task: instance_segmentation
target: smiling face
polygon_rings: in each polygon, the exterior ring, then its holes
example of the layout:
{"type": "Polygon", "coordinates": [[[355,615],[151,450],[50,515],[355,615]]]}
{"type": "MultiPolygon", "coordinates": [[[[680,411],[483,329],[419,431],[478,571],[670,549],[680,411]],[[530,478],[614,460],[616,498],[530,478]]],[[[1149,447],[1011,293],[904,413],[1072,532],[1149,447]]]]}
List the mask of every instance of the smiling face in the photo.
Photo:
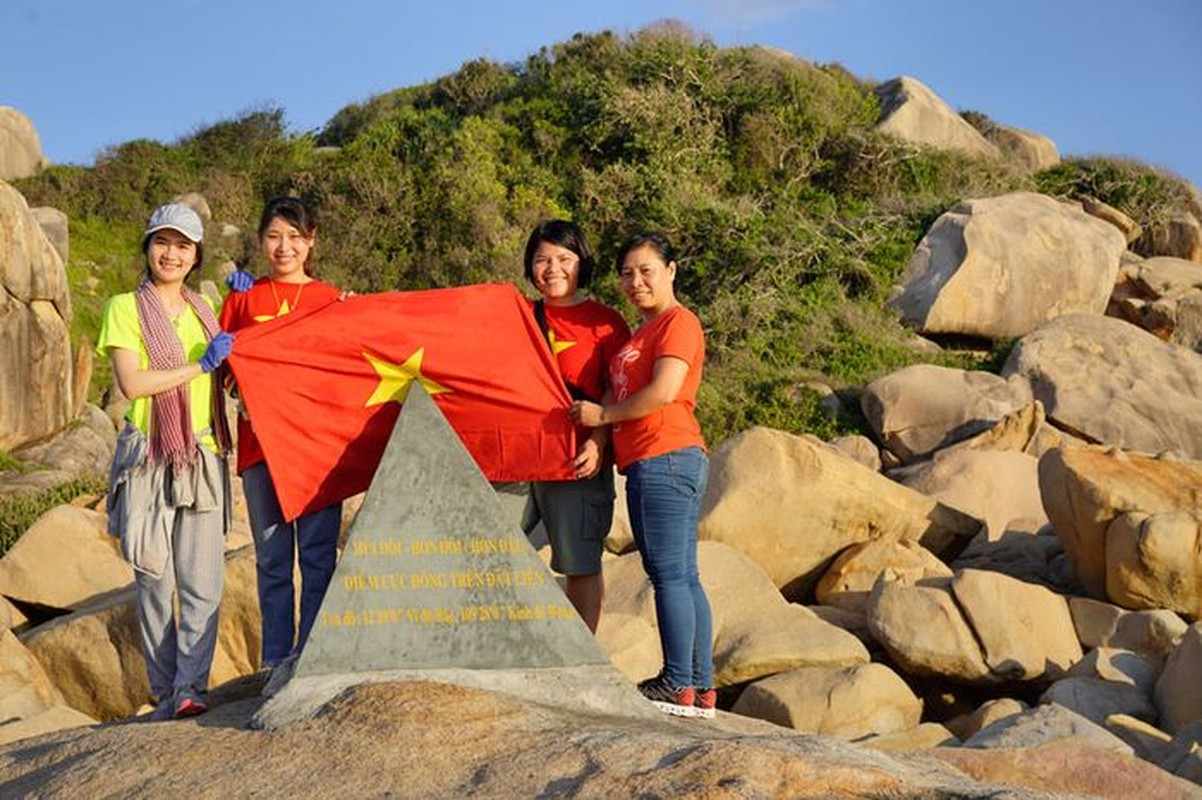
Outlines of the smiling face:
{"type": "Polygon", "coordinates": [[[620,269],[619,280],[622,291],[644,318],[651,318],[675,305],[674,282],[676,271],[676,261],[665,262],[659,251],[650,245],[644,245],[630,250],[623,259],[620,269]]]}
{"type": "Polygon", "coordinates": [[[197,244],[181,233],[173,229],[163,228],[151,234],[146,247],[147,262],[153,282],[160,286],[181,284],[196,264],[198,252],[197,244]]]}
{"type": "Polygon", "coordinates": [[[302,282],[306,280],[305,269],[308,263],[309,256],[315,242],[315,236],[306,236],[303,232],[281,217],[275,217],[263,231],[260,237],[261,250],[271,268],[271,276],[274,280],[282,282],[302,282]]]}
{"type": "Polygon", "coordinates": [[[538,244],[531,261],[531,280],[548,305],[569,305],[575,302],[578,285],[580,258],[576,253],[564,247],[545,241],[538,244]]]}

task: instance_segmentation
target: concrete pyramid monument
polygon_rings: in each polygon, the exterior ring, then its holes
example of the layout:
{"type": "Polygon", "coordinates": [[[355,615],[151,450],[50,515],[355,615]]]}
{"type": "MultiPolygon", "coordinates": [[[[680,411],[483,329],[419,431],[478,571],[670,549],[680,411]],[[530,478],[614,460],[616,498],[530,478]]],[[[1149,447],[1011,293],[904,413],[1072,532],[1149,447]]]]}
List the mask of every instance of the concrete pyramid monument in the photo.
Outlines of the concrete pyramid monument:
{"type": "Polygon", "coordinates": [[[577,614],[520,529],[515,528],[494,491],[426,391],[415,380],[356,519],[309,638],[289,683],[258,712],[256,726],[273,727],[307,716],[344,687],[372,680],[422,679],[440,680],[527,695],[536,687],[542,700],[555,695],[611,712],[640,714],[649,707],[615,668],[577,614]]]}

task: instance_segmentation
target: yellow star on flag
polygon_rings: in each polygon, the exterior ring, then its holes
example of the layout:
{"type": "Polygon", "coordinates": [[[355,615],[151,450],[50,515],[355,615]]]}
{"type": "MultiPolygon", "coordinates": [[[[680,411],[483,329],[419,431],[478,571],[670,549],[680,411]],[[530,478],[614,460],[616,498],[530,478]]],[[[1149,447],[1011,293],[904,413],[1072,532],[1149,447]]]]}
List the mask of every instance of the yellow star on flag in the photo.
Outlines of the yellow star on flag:
{"type": "Polygon", "coordinates": [[[576,345],[577,341],[561,341],[557,340],[554,331],[548,331],[548,339],[553,355],[558,355],[559,353],[576,345]]]}
{"type": "Polygon", "coordinates": [[[393,401],[404,403],[413,380],[418,380],[430,395],[452,391],[451,390],[422,375],[421,370],[424,348],[419,348],[401,364],[397,364],[364,351],[363,355],[369,362],[381,379],[364,407],[368,407],[393,401]]]}

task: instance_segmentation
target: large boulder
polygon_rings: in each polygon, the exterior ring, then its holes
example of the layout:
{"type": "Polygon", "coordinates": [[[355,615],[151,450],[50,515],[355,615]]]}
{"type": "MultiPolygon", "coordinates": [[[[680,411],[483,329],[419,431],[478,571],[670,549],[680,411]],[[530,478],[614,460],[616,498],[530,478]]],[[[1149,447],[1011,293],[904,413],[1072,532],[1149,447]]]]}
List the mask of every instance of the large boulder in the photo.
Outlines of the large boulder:
{"type": "Polygon", "coordinates": [[[35,128],[29,119],[17,109],[7,106],[0,106],[0,181],[10,181],[33,176],[47,166],[48,162],[43,153],[38,135],[35,128]]]}
{"type": "Polygon", "coordinates": [[[1202,553],[1186,549],[1196,540],[1196,529],[1189,520],[1202,512],[1202,463],[1161,458],[1103,448],[1075,446],[1055,449],[1044,455],[1039,462],[1039,480],[1044,508],[1083,586],[1093,598],[1111,600],[1133,608],[1171,608],[1193,603],[1189,608],[1202,610],[1197,604],[1202,595],[1197,583],[1202,572],[1202,553]],[[1159,576],[1174,576],[1172,584],[1159,592],[1153,585],[1159,576]],[[1144,541],[1155,542],[1160,549],[1132,550],[1144,541]],[[1108,553],[1112,527],[1115,553],[1112,559],[1108,553]],[[1168,515],[1154,525],[1148,521],[1158,515],[1168,515]],[[1157,605],[1164,599],[1173,605],[1157,605]]]}
{"type": "Polygon", "coordinates": [[[1202,225],[1196,212],[1180,211],[1167,219],[1147,224],[1142,236],[1133,244],[1132,249],[1138,253],[1149,257],[1158,256],[1169,256],[1202,263],[1202,225]]]}
{"type": "Polygon", "coordinates": [[[117,539],[107,534],[105,517],[97,512],[68,505],[51,508],[35,521],[0,560],[0,594],[26,604],[61,610],[76,609],[99,596],[132,586],[133,571],[120,554],[117,539]]]}
{"type": "Polygon", "coordinates": [[[1095,678],[1109,682],[1126,684],[1136,687],[1146,696],[1151,697],[1161,666],[1151,658],[1130,650],[1104,646],[1100,646],[1092,649],[1068,671],[1067,677],[1084,677],[1095,678]]]}
{"type": "Polygon", "coordinates": [[[46,440],[16,448],[12,455],[24,462],[43,465],[48,468],[62,471],[73,477],[98,476],[107,476],[116,445],[116,432],[107,416],[95,406],[85,406],[84,412],[73,424],[46,440]]]}
{"type": "Polygon", "coordinates": [[[1023,452],[1012,450],[993,451],[964,448],[953,448],[935,453],[932,459],[890,472],[890,477],[947,505],[984,521],[989,541],[998,541],[1014,521],[1024,530],[1037,530],[1048,522],[1041,500],[1038,478],[1038,459],[1023,452]]]}
{"type": "Polygon", "coordinates": [[[1116,603],[1127,608],[1142,609],[1169,609],[1196,619],[1202,616],[1202,513],[1194,510],[1154,514],[1127,512],[1117,517],[1107,529],[1105,541],[1106,567],[1106,594],[1116,603]]]}
{"type": "Polygon", "coordinates": [[[832,558],[849,545],[869,540],[918,541],[938,556],[958,551],[980,530],[981,522],[892,481],[811,436],[797,436],[759,426],[739,434],[722,445],[712,456],[709,486],[702,505],[699,535],[701,539],[723,542],[751,556],[790,600],[804,600],[832,558]]]}
{"type": "MultiPolygon", "coordinates": [[[[24,634],[22,640],[43,667],[70,706],[99,720],[111,720],[134,715],[149,698],[149,688],[137,626],[134,592],[131,588],[86,608],[48,622],[24,634]]],[[[217,648],[210,677],[210,685],[215,686],[258,669],[261,639],[253,552],[246,548],[227,555],[224,587],[220,606],[217,648]]]]}
{"type": "Polygon", "coordinates": [[[1169,657],[1155,685],[1154,700],[1160,716],[1160,727],[1173,734],[1188,724],[1202,720],[1202,683],[1198,680],[1202,672],[1202,623],[1194,623],[1189,628],[1169,657]]]}
{"type": "Polygon", "coordinates": [[[882,576],[869,598],[868,623],[874,637],[907,674],[944,678],[975,685],[994,685],[1007,682],[1059,678],[1082,655],[1066,600],[1045,588],[1019,581],[1001,574],[977,570],[959,570],[953,579],[926,579],[913,586],[888,574],[882,576]]]}
{"type": "Polygon", "coordinates": [[[900,576],[910,584],[929,578],[951,578],[952,570],[916,542],[872,540],[851,545],[839,555],[817,584],[816,597],[820,603],[863,614],[866,610],[868,598],[879,577],[887,571],[896,576],[900,576]]]}
{"type": "Polygon", "coordinates": [[[952,569],[981,569],[1002,573],[1027,583],[1042,585],[1060,594],[1079,594],[1081,589],[1064,554],[1063,547],[1047,524],[1035,532],[1029,528],[1036,520],[1015,520],[997,538],[991,538],[983,534],[975,538],[965,550],[950,563],[952,569]]]}
{"type": "Polygon", "coordinates": [[[1119,230],[1075,207],[1035,193],[1017,193],[997,197],[963,201],[941,216],[921,240],[887,305],[900,312],[904,321],[924,333],[967,335],[997,340],[1023,336],[1052,319],[1072,313],[1102,314],[1112,291],[1126,243],[1119,230]]]}
{"type": "Polygon", "coordinates": [[[855,740],[871,735],[891,734],[911,729],[918,725],[922,710],[922,702],[898,675],[884,665],[871,663],[843,668],[804,667],[774,675],[752,684],[743,691],[732,709],[735,713],[766,720],[801,731],[847,740],[855,740]]]}
{"type": "Polygon", "coordinates": [[[867,649],[853,634],[825,621],[806,607],[790,604],[773,614],[749,615],[726,619],[721,629],[715,631],[714,647],[715,683],[719,686],[735,685],[799,667],[837,668],[867,663],[870,657],[867,649]]]}
{"type": "MultiPolygon", "coordinates": [[[[700,577],[708,595],[713,617],[715,683],[719,686],[733,685],[802,666],[840,667],[868,662],[868,652],[855,636],[826,622],[804,607],[787,603],[761,568],[744,554],[717,542],[700,542],[698,556],[700,577]]],[[[642,618],[654,629],[656,622],[653,593],[637,552],[603,561],[606,590],[602,620],[610,616],[642,618]]],[[[625,670],[647,678],[661,667],[658,647],[653,662],[639,662],[642,668],[625,670]]],[[[605,632],[607,639],[617,645],[614,632],[605,632]]]]}
{"type": "Polygon", "coordinates": [[[77,726],[91,724],[95,720],[67,706],[62,696],[39,663],[11,631],[0,631],[0,745],[26,737],[77,726]]]}
{"type": "Polygon", "coordinates": [[[952,593],[981,646],[985,662],[993,676],[1014,680],[1061,677],[1082,655],[1068,604],[1064,598],[1042,586],[1026,583],[996,572],[965,569],[958,571],[951,583],[952,593]]]}
{"type": "Polygon", "coordinates": [[[1114,682],[1092,677],[1068,677],[1053,683],[1040,697],[1040,703],[1054,703],[1074,711],[1104,727],[1109,716],[1117,714],[1132,717],[1148,723],[1156,719],[1156,711],[1149,696],[1139,688],[1129,683],[1114,682]]]}
{"type": "Polygon", "coordinates": [[[1024,380],[1009,381],[984,371],[968,371],[932,365],[921,364],[903,368],[875,380],[866,387],[860,397],[861,408],[874,433],[887,449],[905,464],[928,455],[934,451],[988,430],[997,422],[1032,403],[1030,388],[1024,380]]]}
{"type": "Polygon", "coordinates": [[[1044,135],[1009,126],[992,124],[983,133],[984,137],[997,148],[1007,161],[1016,165],[1026,172],[1038,172],[1056,165],[1060,162],[1060,155],[1057,147],[1051,139],[1044,135]]]}
{"type": "Polygon", "coordinates": [[[1019,340],[1001,371],[1004,376],[1023,375],[1029,380],[1035,398],[1043,403],[1048,419],[1058,427],[1092,441],[1147,453],[1174,451],[1189,458],[1202,459],[1202,354],[1163,341],[1131,324],[1105,316],[1074,315],[1057,318],[1019,340]]]}
{"type": "Polygon", "coordinates": [[[1156,766],[1115,750],[1114,742],[1095,744],[1064,726],[1065,736],[1058,736],[1059,730],[1048,729],[1049,741],[1023,746],[1005,744],[986,750],[973,747],[940,748],[934,752],[937,757],[979,780],[997,781],[1014,786],[1023,786],[1033,796],[1101,797],[1130,800],[1195,800],[1198,796],[1197,787],[1164,771],[1156,766]]]}
{"type": "Polygon", "coordinates": [[[609,612],[601,615],[596,634],[597,641],[606,652],[614,666],[633,682],[638,682],[657,674],[661,666],[662,659],[659,639],[653,626],[644,617],[623,613],[609,612]]]}
{"type": "Polygon", "coordinates": [[[986,727],[996,722],[1025,712],[1029,707],[1025,702],[1012,698],[998,698],[987,701],[973,711],[948,720],[944,723],[948,730],[960,739],[965,740],[986,727]]]}
{"type": "Polygon", "coordinates": [[[11,720],[34,716],[56,705],[63,704],[63,698],[33,655],[26,649],[11,631],[0,632],[0,729],[11,720]]]}
{"type": "Polygon", "coordinates": [[[41,439],[64,428],[75,414],[74,367],[68,330],[72,312],[64,264],[31,213],[24,198],[9,185],[0,180],[0,375],[6,376],[0,383],[0,449],[10,450],[26,442],[41,439]]]}
{"type": "Polygon", "coordinates": [[[66,705],[56,705],[26,718],[7,720],[0,728],[0,745],[6,745],[10,743],[58,731],[97,724],[96,720],[66,705]]]}
{"type": "Polygon", "coordinates": [[[59,256],[64,265],[69,262],[69,222],[66,214],[55,208],[42,206],[44,207],[31,207],[30,212],[41,228],[59,256]]]}
{"type": "Polygon", "coordinates": [[[1107,314],[1130,322],[1154,334],[1159,338],[1197,351],[1202,349],[1202,264],[1184,259],[1165,256],[1130,262],[1123,266],[1107,309],[1107,314]]]}
{"type": "MultiPolygon", "coordinates": [[[[1126,241],[1130,244],[1140,237],[1142,230],[1141,225],[1125,213],[1091,196],[1085,196],[1080,199],[1083,211],[1113,225],[1122,232],[1126,241]]],[[[1139,258],[1134,253],[1128,252],[1123,254],[1123,262],[1139,258]]]]}
{"type": "Polygon", "coordinates": [[[1033,747],[1061,739],[1073,739],[1077,745],[1086,743],[1129,755],[1133,753],[1132,748],[1116,736],[1077,712],[1054,703],[1038,705],[1027,711],[1006,717],[991,724],[963,742],[965,748],[1002,748],[1033,747]]]}
{"type": "Polygon", "coordinates": [[[876,86],[875,91],[879,99],[881,114],[876,126],[877,131],[911,143],[954,152],[974,158],[997,158],[999,150],[950,107],[928,87],[913,77],[901,76],[876,86]]]}
{"type": "Polygon", "coordinates": [[[1071,597],[1068,601],[1078,639],[1085,648],[1112,648],[1131,651],[1146,657],[1158,664],[1175,649],[1189,626],[1175,613],[1164,609],[1135,611],[1130,611],[1111,604],[1085,597],[1071,597]]]}
{"type": "Polygon", "coordinates": [[[869,629],[872,635],[904,673],[911,676],[949,678],[962,683],[989,683],[993,681],[973,632],[957,605],[948,587],[949,580],[925,580],[922,585],[912,585],[884,574],[878,581],[869,599],[867,610],[869,629]]]}

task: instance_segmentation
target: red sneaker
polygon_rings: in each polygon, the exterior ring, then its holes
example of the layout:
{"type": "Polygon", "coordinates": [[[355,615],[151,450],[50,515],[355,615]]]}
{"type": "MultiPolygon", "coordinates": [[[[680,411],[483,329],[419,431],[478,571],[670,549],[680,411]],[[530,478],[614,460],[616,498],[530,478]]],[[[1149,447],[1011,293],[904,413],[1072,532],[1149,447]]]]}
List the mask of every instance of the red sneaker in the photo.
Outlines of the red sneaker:
{"type": "Polygon", "coordinates": [[[638,689],[643,696],[663,711],[674,716],[689,717],[695,716],[694,702],[695,698],[694,688],[690,686],[680,687],[672,687],[660,675],[642,682],[638,684],[638,689]]]}
{"type": "Polygon", "coordinates": [[[198,691],[191,689],[185,689],[177,693],[174,717],[178,719],[199,715],[207,711],[208,707],[198,691]]]}
{"type": "Polygon", "coordinates": [[[695,690],[694,707],[694,716],[702,718],[711,719],[716,716],[716,690],[712,688],[699,688],[695,690]]]}

